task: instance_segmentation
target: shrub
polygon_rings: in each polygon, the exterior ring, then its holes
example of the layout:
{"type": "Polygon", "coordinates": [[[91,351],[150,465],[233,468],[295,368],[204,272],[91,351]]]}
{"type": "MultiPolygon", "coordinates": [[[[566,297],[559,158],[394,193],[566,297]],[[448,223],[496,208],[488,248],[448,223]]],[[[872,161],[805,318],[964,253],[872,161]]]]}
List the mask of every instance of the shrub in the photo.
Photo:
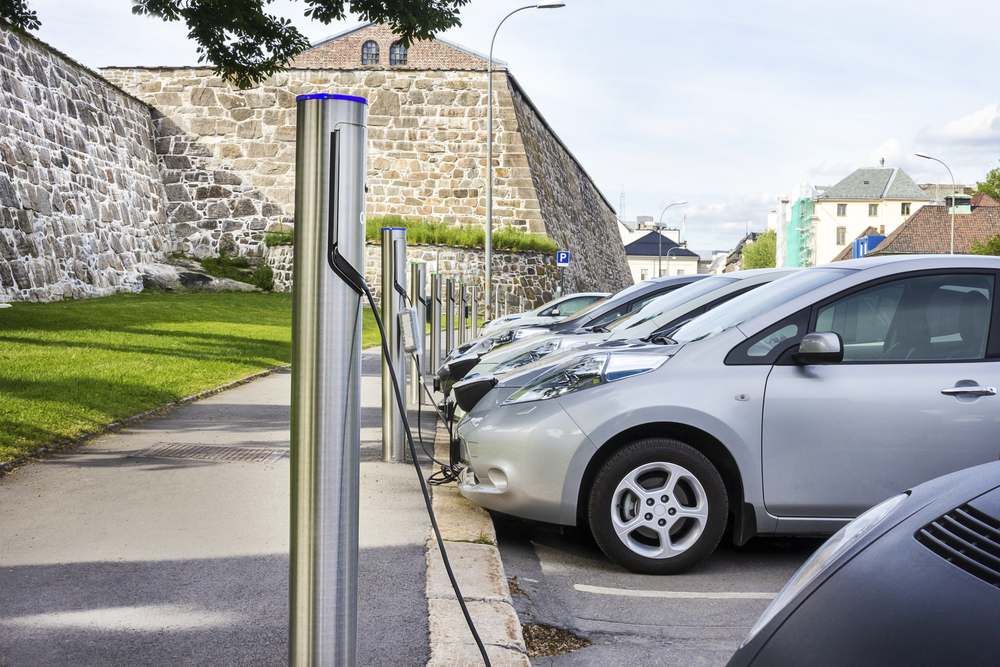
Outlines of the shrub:
{"type": "Polygon", "coordinates": [[[264,235],[264,244],[268,247],[283,245],[292,245],[294,242],[294,228],[287,231],[270,232],[264,235]]]}
{"type": "Polygon", "coordinates": [[[274,286],[274,275],[272,267],[266,263],[262,263],[255,268],[250,278],[250,283],[266,291],[271,291],[274,286]]]}

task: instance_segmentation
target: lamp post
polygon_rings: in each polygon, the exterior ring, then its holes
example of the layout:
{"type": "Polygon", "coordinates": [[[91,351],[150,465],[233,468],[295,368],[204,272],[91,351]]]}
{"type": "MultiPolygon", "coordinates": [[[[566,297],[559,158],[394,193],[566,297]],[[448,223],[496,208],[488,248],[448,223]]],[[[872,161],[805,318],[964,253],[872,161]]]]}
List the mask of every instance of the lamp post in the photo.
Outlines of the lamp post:
{"type": "Polygon", "coordinates": [[[488,129],[487,172],[487,218],[485,230],[485,283],[484,290],[486,298],[485,311],[485,318],[490,321],[493,302],[492,277],[492,238],[493,216],[493,172],[492,168],[493,118],[492,110],[493,102],[493,49],[496,36],[503,23],[515,13],[528,9],[536,8],[540,9],[565,7],[565,3],[560,0],[538,0],[535,4],[522,7],[511,12],[500,21],[491,40],[488,69],[488,112],[487,123],[488,129]]]}
{"type": "Polygon", "coordinates": [[[661,254],[662,248],[662,234],[661,230],[663,225],[663,216],[667,210],[673,206],[686,204],[689,203],[685,200],[683,201],[675,202],[665,207],[661,213],[659,221],[656,226],[658,237],[658,248],[657,277],[662,276],[661,265],[662,258],[661,254]]]}
{"type": "Polygon", "coordinates": [[[953,186],[953,192],[951,218],[951,235],[950,254],[954,254],[954,232],[955,216],[956,200],[957,188],[953,174],[948,166],[941,160],[925,154],[920,153],[916,153],[916,156],[922,158],[937,161],[945,167],[951,178],[953,186]]]}

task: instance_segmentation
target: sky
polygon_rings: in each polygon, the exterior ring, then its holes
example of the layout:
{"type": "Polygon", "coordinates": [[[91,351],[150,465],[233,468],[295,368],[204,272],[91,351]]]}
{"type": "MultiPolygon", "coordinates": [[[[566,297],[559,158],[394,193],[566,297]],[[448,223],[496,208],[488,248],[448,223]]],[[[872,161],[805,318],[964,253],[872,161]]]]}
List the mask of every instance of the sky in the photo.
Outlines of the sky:
{"type": "MultiPolygon", "coordinates": [[[[681,3],[668,0],[567,0],[564,9],[526,10],[508,19],[497,34],[494,53],[520,82],[536,106],[625,220],[646,214],[658,219],[664,207],[679,200],[689,202],[669,209],[662,220],[678,228],[684,220],[684,236],[693,250],[731,249],[747,230],[762,230],[780,195],[790,194],[804,179],[815,185],[831,185],[860,167],[901,167],[919,183],[951,183],[946,167],[914,155],[921,151],[945,161],[958,183],[973,185],[991,168],[1000,167],[1000,93],[993,68],[999,50],[1000,3],[960,0],[945,3],[842,0],[836,3],[761,1],[681,3]]],[[[35,35],[89,67],[196,64],[198,55],[182,24],[131,15],[129,0],[28,0],[43,25],[35,35]]],[[[474,0],[461,10],[462,26],[441,34],[444,39],[487,54],[494,29],[509,12],[531,1],[474,0]]],[[[303,17],[303,2],[274,0],[270,11],[289,18],[312,42],[359,25],[356,19],[326,26],[303,17]]]]}

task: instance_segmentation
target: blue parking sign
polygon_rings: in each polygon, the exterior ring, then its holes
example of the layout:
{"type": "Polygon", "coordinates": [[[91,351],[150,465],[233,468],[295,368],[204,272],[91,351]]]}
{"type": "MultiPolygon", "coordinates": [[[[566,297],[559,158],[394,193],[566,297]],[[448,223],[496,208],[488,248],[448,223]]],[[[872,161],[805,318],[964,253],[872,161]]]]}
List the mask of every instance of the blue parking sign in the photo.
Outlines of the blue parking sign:
{"type": "Polygon", "coordinates": [[[561,267],[565,267],[569,265],[569,251],[557,251],[557,266],[561,267]]]}

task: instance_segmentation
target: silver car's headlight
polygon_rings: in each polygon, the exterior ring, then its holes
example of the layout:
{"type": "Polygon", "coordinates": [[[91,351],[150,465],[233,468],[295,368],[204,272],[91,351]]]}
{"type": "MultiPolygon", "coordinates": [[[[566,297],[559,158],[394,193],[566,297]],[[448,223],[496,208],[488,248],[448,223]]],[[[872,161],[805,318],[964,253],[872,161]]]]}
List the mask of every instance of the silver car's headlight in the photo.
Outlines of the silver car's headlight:
{"type": "Polygon", "coordinates": [[[592,341],[574,340],[575,337],[564,337],[557,340],[549,340],[510,359],[506,362],[495,367],[491,372],[495,375],[500,375],[526,366],[557,351],[570,349],[581,346],[592,341]]]}
{"type": "Polygon", "coordinates": [[[551,333],[549,329],[537,327],[523,327],[516,330],[514,337],[514,341],[522,340],[531,337],[551,333]]]}
{"type": "Polygon", "coordinates": [[[867,535],[903,501],[909,496],[906,492],[888,499],[865,512],[842,528],[826,542],[805,562],[780,591],[752,628],[741,646],[746,644],[764,627],[792,600],[806,587],[815,580],[845,552],[867,535]]]}
{"type": "Polygon", "coordinates": [[[511,404],[550,399],[598,385],[653,371],[663,364],[670,357],[657,355],[619,354],[600,353],[573,359],[558,366],[532,384],[515,393],[503,403],[511,404]]]}

